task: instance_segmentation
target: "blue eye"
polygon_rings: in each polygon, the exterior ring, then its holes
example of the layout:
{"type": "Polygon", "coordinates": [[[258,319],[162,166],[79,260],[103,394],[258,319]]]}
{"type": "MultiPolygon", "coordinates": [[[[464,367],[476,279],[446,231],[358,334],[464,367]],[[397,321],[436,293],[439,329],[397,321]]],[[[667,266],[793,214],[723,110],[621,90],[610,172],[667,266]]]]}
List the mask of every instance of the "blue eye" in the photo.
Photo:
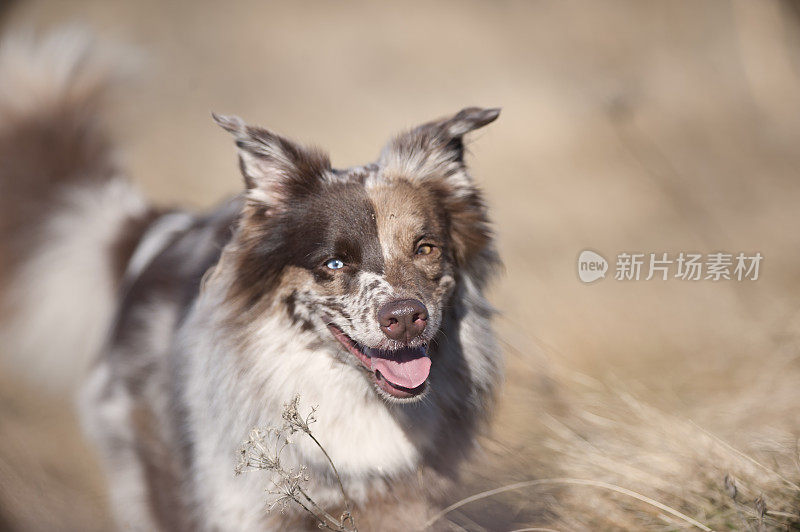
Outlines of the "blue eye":
{"type": "Polygon", "coordinates": [[[326,267],[332,270],[336,270],[340,269],[344,267],[344,262],[338,259],[329,259],[325,264],[326,267]]]}

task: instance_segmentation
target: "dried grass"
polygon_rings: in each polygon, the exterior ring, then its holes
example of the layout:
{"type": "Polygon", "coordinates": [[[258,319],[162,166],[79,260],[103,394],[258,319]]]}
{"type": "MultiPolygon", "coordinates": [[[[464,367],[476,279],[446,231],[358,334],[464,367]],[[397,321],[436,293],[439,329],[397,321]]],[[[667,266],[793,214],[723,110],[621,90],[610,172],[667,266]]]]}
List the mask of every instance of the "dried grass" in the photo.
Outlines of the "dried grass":
{"type": "MultiPolygon", "coordinates": [[[[511,395],[522,395],[537,407],[528,417],[515,420],[530,425],[520,432],[525,449],[513,449],[490,438],[482,467],[473,468],[472,486],[498,485],[498,479],[513,480],[526,473],[530,478],[466,497],[442,511],[457,524],[462,516],[489,530],[507,530],[525,525],[568,530],[800,530],[800,459],[797,436],[800,432],[800,417],[793,412],[800,401],[800,369],[797,356],[783,352],[762,358],[757,374],[744,365],[730,381],[730,393],[706,395],[702,404],[658,407],[643,400],[641,395],[657,401],[647,390],[627,391],[631,385],[610,377],[602,381],[552,364],[531,370],[546,373],[548,382],[536,392],[512,390],[511,395]]],[[[512,430],[498,429],[506,435],[512,430]]]]}

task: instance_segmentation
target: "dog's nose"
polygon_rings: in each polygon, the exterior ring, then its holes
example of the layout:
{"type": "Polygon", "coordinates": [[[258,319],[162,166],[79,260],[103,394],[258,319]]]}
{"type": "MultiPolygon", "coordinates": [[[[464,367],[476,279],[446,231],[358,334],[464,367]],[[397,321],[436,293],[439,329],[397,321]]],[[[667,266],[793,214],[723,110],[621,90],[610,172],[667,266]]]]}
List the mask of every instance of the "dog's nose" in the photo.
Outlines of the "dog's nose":
{"type": "Polygon", "coordinates": [[[392,340],[408,342],[422,334],[427,324],[428,314],[425,304],[415,299],[393,300],[385,304],[379,309],[377,317],[381,328],[385,335],[392,340]]]}

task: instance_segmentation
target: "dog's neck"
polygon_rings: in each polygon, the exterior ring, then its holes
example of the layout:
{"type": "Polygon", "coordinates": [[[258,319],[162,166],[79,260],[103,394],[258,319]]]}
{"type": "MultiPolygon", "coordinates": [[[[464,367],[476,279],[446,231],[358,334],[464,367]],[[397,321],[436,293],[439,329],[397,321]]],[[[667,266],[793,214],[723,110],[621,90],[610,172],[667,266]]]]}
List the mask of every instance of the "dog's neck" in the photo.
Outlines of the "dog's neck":
{"type": "MultiPolygon", "coordinates": [[[[291,321],[278,304],[251,322],[244,334],[225,325],[231,323],[225,301],[225,274],[211,278],[190,314],[180,336],[178,353],[194,359],[182,387],[185,393],[194,394],[190,420],[200,440],[195,451],[207,468],[211,462],[220,475],[233,475],[235,451],[253,428],[282,427],[283,406],[299,396],[299,412],[306,415],[313,405],[317,410],[311,429],[336,466],[354,503],[359,504],[386,491],[388,483],[415,477],[422,468],[440,472],[435,476],[452,477],[458,464],[474,445],[479,412],[485,411],[500,370],[489,362],[497,359],[487,317],[491,310],[477,291],[467,283],[454,293],[464,311],[457,315],[448,315],[436,351],[431,353],[433,364],[429,393],[421,402],[393,405],[380,396],[360,369],[344,362],[335,355],[335,343],[322,341],[319,331],[306,329],[291,321]]],[[[340,500],[329,463],[314,442],[303,434],[295,434],[281,457],[289,467],[306,466],[319,499],[334,504],[340,500]]],[[[269,487],[270,475],[250,474],[247,482],[262,484],[261,489],[269,487]],[[264,481],[253,481],[259,475],[264,481]]]]}

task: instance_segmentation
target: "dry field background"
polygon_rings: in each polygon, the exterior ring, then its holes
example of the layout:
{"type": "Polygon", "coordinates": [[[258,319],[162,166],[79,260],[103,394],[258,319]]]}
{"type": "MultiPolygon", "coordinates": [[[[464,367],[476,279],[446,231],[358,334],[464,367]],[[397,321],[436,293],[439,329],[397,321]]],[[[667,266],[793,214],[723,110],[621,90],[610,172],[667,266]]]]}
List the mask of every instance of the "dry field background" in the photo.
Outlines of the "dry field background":
{"type": "MultiPolygon", "coordinates": [[[[800,178],[800,9],[793,2],[509,2],[295,3],[183,1],[23,0],[10,5],[2,31],[80,22],[108,40],[137,49],[137,78],[119,92],[111,122],[132,177],[154,200],[203,208],[240,187],[232,141],[210,121],[210,111],[234,113],[288,135],[329,148],[336,166],[371,161],[391,132],[470,105],[503,106],[501,119],[475,136],[470,162],[491,203],[506,269],[493,292],[507,363],[507,381],[484,449],[469,466],[459,497],[519,481],[539,479],[541,483],[470,503],[447,515],[455,530],[511,530],[517,528],[671,530],[694,526],[676,512],[714,529],[800,528],[800,178]],[[577,280],[575,260],[586,247],[613,259],[619,252],[759,252],[765,257],[758,282],[603,281],[587,286],[577,280]]],[[[109,525],[100,473],[63,394],[34,386],[7,370],[0,372],[0,530],[107,530],[109,525]]]]}

